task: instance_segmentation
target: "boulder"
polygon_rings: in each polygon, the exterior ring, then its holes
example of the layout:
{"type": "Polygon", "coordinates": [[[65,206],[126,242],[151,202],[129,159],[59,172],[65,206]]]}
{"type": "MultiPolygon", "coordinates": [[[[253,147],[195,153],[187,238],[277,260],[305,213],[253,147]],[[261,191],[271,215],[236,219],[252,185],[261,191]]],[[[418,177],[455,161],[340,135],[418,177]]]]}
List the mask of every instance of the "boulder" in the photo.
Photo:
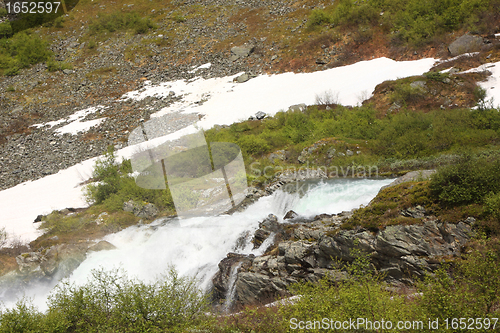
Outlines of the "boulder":
{"type": "Polygon", "coordinates": [[[135,215],[140,218],[145,218],[149,219],[155,217],[158,213],[159,212],[157,208],[154,204],[149,203],[139,208],[141,209],[134,210],[134,215],[135,215]]]}
{"type": "Polygon", "coordinates": [[[246,73],[245,73],[241,75],[234,79],[238,83],[243,83],[249,80],[250,78],[250,76],[246,73]]]}
{"type": "Polygon", "coordinates": [[[448,49],[452,56],[457,56],[461,54],[480,51],[481,48],[484,43],[482,38],[478,36],[473,36],[469,34],[465,34],[457,39],[449,45],[448,49]]]}
{"type": "Polygon", "coordinates": [[[231,51],[232,55],[237,57],[240,58],[248,57],[254,50],[255,48],[252,46],[248,46],[244,45],[246,46],[236,46],[232,48],[231,47],[231,51]]]}
{"type": "MultiPolygon", "coordinates": [[[[374,232],[361,228],[354,230],[342,230],[339,226],[342,220],[351,216],[347,214],[328,217],[306,224],[301,224],[292,231],[291,237],[278,243],[278,252],[252,258],[238,259],[241,264],[238,268],[235,285],[235,301],[240,305],[271,301],[280,296],[286,296],[288,285],[300,281],[316,281],[327,275],[335,281],[340,281],[348,278],[347,273],[338,269],[337,260],[349,262],[355,259],[354,249],[369,256],[373,268],[386,275],[386,280],[398,284],[412,283],[415,278],[423,277],[426,273],[439,268],[443,259],[460,255],[460,249],[472,237],[471,225],[473,221],[472,217],[456,224],[429,220],[420,224],[387,226],[384,230],[374,232]]],[[[269,235],[271,230],[279,224],[275,216],[270,216],[259,225],[262,234],[269,235]]],[[[227,276],[236,259],[225,258],[229,266],[221,269],[222,261],[218,273],[227,276]]],[[[415,214],[426,214],[422,207],[409,210],[415,214]]]]}
{"type": "Polygon", "coordinates": [[[154,204],[148,203],[144,205],[142,205],[132,200],[129,200],[123,204],[123,210],[127,212],[131,212],[136,216],[140,218],[144,218],[149,219],[154,217],[160,212],[154,204]]]}
{"type": "Polygon", "coordinates": [[[262,111],[258,111],[255,115],[255,117],[257,120],[261,120],[265,118],[267,114],[266,113],[262,111]]]}

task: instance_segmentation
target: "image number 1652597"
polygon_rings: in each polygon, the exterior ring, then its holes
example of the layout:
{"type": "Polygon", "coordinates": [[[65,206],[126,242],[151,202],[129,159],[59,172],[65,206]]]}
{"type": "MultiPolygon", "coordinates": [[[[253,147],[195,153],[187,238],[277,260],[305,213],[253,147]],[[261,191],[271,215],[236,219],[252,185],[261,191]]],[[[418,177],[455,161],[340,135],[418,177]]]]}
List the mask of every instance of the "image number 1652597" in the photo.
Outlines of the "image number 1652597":
{"type": "Polygon", "coordinates": [[[58,14],[62,10],[61,6],[61,2],[55,2],[50,1],[42,2],[33,2],[15,1],[5,3],[5,8],[9,14],[58,14]]]}

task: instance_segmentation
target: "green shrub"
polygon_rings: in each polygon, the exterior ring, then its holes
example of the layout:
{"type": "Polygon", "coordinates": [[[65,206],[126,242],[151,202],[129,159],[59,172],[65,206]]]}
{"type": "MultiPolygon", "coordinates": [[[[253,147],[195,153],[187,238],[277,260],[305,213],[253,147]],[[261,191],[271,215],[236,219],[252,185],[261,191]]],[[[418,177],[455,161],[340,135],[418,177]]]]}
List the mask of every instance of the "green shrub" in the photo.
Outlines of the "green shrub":
{"type": "Polygon", "coordinates": [[[74,68],[69,64],[65,62],[60,62],[50,59],[52,60],[47,61],[47,69],[51,72],[59,71],[63,71],[65,69],[70,69],[74,68]]]}
{"type": "Polygon", "coordinates": [[[49,45],[47,41],[34,34],[29,35],[24,32],[16,34],[10,38],[6,39],[0,39],[0,69],[3,69],[3,73],[10,76],[17,75],[20,69],[29,67],[32,65],[49,60],[53,55],[48,47],[49,45]]]}
{"type": "Polygon", "coordinates": [[[492,192],[495,194],[500,192],[500,159],[489,160],[486,158],[473,157],[469,155],[465,155],[458,163],[440,169],[433,175],[430,185],[431,191],[434,197],[443,203],[449,205],[457,205],[475,203],[483,203],[484,198],[492,192]]]}
{"type": "Polygon", "coordinates": [[[141,202],[147,202],[155,204],[158,208],[163,209],[173,210],[173,202],[169,189],[163,190],[147,189],[137,186],[134,179],[128,174],[132,173],[132,168],[130,160],[123,160],[120,164],[116,160],[116,156],[111,145],[104,157],[96,162],[93,173],[93,178],[97,183],[88,185],[85,189],[85,195],[88,202],[95,204],[102,204],[104,209],[111,212],[120,210],[123,206],[123,203],[129,200],[135,200],[141,202]]]}
{"type": "Polygon", "coordinates": [[[425,97],[426,93],[425,89],[419,86],[413,86],[409,83],[403,83],[397,85],[391,97],[392,102],[395,102],[401,105],[405,106],[409,103],[414,103],[420,100],[425,97]]]}
{"type": "Polygon", "coordinates": [[[321,9],[314,9],[311,13],[308,19],[307,23],[307,27],[310,29],[315,29],[315,28],[324,24],[328,24],[332,22],[332,19],[329,14],[325,11],[321,9]]]}
{"type": "Polygon", "coordinates": [[[91,35],[96,35],[104,32],[108,32],[112,33],[116,31],[125,30],[133,30],[137,34],[142,34],[155,27],[154,23],[148,18],[143,18],[136,12],[126,12],[118,11],[111,14],[100,15],[97,19],[90,22],[89,29],[91,35]]]}
{"type": "Polygon", "coordinates": [[[64,27],[65,17],[63,16],[59,16],[61,17],[56,18],[53,23],[53,27],[58,28],[62,28],[64,27]]]}
{"type": "Polygon", "coordinates": [[[463,318],[488,317],[498,312],[497,306],[500,299],[500,281],[497,276],[500,272],[499,257],[497,252],[488,247],[483,249],[475,249],[465,256],[465,260],[458,261],[453,268],[449,266],[441,268],[432,275],[427,276],[423,283],[418,285],[423,294],[416,305],[421,308],[432,318],[439,318],[442,322],[447,318],[463,318]]]}
{"type": "Polygon", "coordinates": [[[116,270],[108,271],[102,269],[93,271],[91,277],[86,284],[78,286],[65,283],[59,284],[49,299],[49,307],[48,316],[52,315],[66,326],[65,332],[158,332],[162,331],[175,332],[182,332],[188,327],[194,328],[206,320],[205,313],[209,310],[207,296],[197,287],[194,279],[180,277],[173,269],[163,276],[158,277],[156,281],[149,284],[128,278],[124,272],[116,270]]]}
{"type": "Polygon", "coordinates": [[[485,197],[485,205],[487,212],[493,216],[499,223],[500,221],[500,191],[497,193],[493,193],[493,192],[489,194],[485,197]]]}
{"type": "MultiPolygon", "coordinates": [[[[386,284],[381,281],[381,277],[372,270],[368,256],[358,251],[353,251],[354,260],[351,264],[339,266],[349,275],[344,280],[336,280],[327,276],[317,283],[306,283],[294,285],[292,289],[294,294],[301,295],[296,304],[281,308],[286,321],[290,326],[299,321],[321,321],[325,318],[331,318],[335,321],[348,321],[357,318],[365,318],[371,321],[389,320],[394,321],[412,319],[411,303],[403,297],[393,294],[387,290],[386,284]]],[[[316,326],[315,332],[323,331],[316,326]]]]}
{"type": "Polygon", "coordinates": [[[3,333],[34,333],[43,331],[41,321],[43,318],[43,314],[38,311],[32,304],[25,300],[21,300],[11,309],[7,309],[0,314],[0,332],[3,333]]]}
{"type": "Polygon", "coordinates": [[[3,38],[10,37],[12,34],[12,28],[9,21],[5,21],[7,22],[0,23],[0,39],[3,38]]]}

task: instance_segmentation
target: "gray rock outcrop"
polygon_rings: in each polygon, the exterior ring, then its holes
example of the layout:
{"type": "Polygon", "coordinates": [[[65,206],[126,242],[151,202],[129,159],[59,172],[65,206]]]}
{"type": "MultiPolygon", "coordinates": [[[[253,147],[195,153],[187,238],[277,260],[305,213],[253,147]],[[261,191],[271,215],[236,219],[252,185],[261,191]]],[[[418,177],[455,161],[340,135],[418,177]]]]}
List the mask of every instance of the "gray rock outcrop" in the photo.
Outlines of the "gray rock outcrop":
{"type": "MultiPolygon", "coordinates": [[[[335,282],[348,278],[346,272],[338,269],[337,261],[350,262],[355,259],[355,251],[359,251],[369,256],[373,268],[384,274],[387,281],[396,284],[409,284],[440,267],[441,263],[446,260],[460,255],[461,249],[471,237],[473,219],[470,218],[456,224],[442,222],[425,215],[424,207],[416,206],[401,212],[415,218],[421,218],[421,223],[410,225],[396,225],[374,232],[361,228],[354,230],[344,230],[339,228],[343,220],[351,214],[340,214],[336,216],[318,216],[316,220],[296,226],[287,238],[276,244],[276,249],[258,257],[240,257],[237,261],[233,258],[231,262],[232,267],[242,262],[238,270],[235,285],[235,302],[242,305],[268,301],[287,294],[287,286],[298,281],[316,281],[328,274],[335,282]]],[[[224,290],[223,280],[213,282],[218,290],[224,290]]],[[[272,217],[266,223],[272,225],[272,217]]],[[[265,234],[258,237],[263,238],[265,234]]]]}
{"type": "Polygon", "coordinates": [[[450,44],[448,48],[452,56],[457,56],[461,54],[479,51],[484,43],[482,38],[478,36],[474,36],[467,34],[465,34],[454,41],[450,44]]]}
{"type": "Polygon", "coordinates": [[[142,205],[132,200],[129,200],[123,204],[123,210],[127,212],[131,212],[137,217],[149,219],[154,217],[158,215],[159,211],[157,207],[153,204],[149,203],[142,205]]]}
{"type": "Polygon", "coordinates": [[[28,288],[34,286],[53,285],[61,279],[70,275],[85,259],[88,251],[98,251],[107,250],[115,248],[112,244],[106,241],[101,241],[96,244],[86,242],[74,244],[62,244],[54,245],[48,248],[42,248],[37,251],[22,253],[15,258],[18,266],[17,270],[8,273],[0,278],[0,290],[1,300],[6,300],[10,298],[16,298],[23,293],[28,288]]]}

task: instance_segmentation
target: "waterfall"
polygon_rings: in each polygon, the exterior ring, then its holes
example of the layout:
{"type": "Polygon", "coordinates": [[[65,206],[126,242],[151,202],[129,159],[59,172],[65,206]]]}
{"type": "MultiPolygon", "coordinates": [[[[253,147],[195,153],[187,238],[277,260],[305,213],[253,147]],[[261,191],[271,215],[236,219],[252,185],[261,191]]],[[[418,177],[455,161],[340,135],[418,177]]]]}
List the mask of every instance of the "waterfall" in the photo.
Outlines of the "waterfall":
{"type": "MultiPolygon", "coordinates": [[[[103,237],[117,248],[112,250],[89,253],[86,258],[70,277],[70,282],[81,284],[86,282],[92,270],[101,267],[106,269],[123,268],[129,275],[147,282],[153,280],[173,266],[181,276],[191,276],[197,279],[201,288],[208,290],[211,286],[211,281],[218,269],[218,263],[230,252],[260,256],[274,240],[270,237],[257,249],[253,249],[251,237],[261,222],[271,213],[277,215],[280,221],[286,212],[291,209],[304,216],[312,216],[323,213],[337,213],[357,207],[362,204],[367,204],[378,192],[381,187],[390,183],[391,179],[373,180],[368,179],[354,180],[339,179],[316,182],[308,182],[307,191],[291,191],[287,188],[278,190],[272,195],[261,198],[243,211],[228,215],[179,219],[160,219],[148,225],[133,226],[116,233],[103,237]]],[[[33,298],[33,303],[42,310],[46,309],[47,292],[37,288],[26,291],[26,296],[33,298]]],[[[233,295],[229,294],[228,303],[233,295]]],[[[234,281],[230,288],[234,289],[234,281]]]]}
{"type": "Polygon", "coordinates": [[[240,262],[232,268],[230,275],[230,280],[229,278],[226,296],[223,306],[223,310],[224,314],[229,312],[234,299],[236,289],[235,287],[237,276],[238,270],[241,266],[242,262],[240,262]]]}

